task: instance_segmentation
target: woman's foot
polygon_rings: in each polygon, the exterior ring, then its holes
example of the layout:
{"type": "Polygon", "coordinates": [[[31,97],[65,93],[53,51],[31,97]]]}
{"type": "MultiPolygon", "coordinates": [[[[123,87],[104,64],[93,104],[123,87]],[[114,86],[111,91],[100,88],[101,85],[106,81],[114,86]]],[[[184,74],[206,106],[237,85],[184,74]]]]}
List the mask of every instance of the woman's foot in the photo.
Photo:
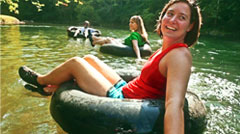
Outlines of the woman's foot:
{"type": "Polygon", "coordinates": [[[44,96],[48,96],[52,95],[52,92],[45,92],[43,88],[44,87],[35,87],[29,84],[27,84],[23,86],[28,90],[29,90],[33,92],[38,92],[40,94],[44,96]]]}
{"type": "Polygon", "coordinates": [[[29,68],[25,66],[21,66],[23,67],[20,67],[18,71],[19,75],[24,81],[28,83],[36,86],[39,87],[43,88],[45,86],[40,84],[37,82],[37,77],[38,77],[37,73],[36,73],[29,68]]]}

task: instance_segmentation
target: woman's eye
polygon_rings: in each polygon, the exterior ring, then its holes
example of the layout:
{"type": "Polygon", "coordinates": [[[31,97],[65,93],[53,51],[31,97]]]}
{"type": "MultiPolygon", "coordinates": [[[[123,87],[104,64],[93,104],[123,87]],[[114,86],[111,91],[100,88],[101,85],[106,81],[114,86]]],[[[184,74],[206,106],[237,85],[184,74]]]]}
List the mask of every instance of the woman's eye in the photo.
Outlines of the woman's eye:
{"type": "Polygon", "coordinates": [[[180,16],[180,20],[186,20],[185,16],[180,16]]]}
{"type": "Polygon", "coordinates": [[[169,12],[168,11],[167,16],[171,17],[172,15],[173,17],[173,13],[169,12]]]}

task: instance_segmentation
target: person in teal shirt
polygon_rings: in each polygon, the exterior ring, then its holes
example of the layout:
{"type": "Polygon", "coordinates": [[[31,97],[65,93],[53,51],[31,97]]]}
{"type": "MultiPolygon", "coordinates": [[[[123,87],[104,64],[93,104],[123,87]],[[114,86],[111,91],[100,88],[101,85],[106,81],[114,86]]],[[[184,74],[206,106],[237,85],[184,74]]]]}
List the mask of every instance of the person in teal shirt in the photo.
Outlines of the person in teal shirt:
{"type": "Polygon", "coordinates": [[[141,57],[139,47],[143,46],[145,44],[150,44],[148,39],[148,35],[145,29],[144,25],[143,20],[140,16],[135,15],[130,18],[129,27],[129,28],[132,32],[124,41],[124,42],[118,39],[116,39],[109,37],[97,37],[93,35],[89,35],[88,37],[91,42],[92,47],[93,46],[98,45],[111,44],[122,45],[126,45],[132,47],[133,47],[134,51],[135,52],[138,59],[139,60],[141,60],[141,57]]]}

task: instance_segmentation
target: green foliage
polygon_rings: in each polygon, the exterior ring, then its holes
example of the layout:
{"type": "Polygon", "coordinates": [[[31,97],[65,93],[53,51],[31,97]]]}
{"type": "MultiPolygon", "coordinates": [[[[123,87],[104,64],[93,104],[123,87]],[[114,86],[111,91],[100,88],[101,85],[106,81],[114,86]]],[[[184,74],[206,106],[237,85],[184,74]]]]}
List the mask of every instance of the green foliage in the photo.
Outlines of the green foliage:
{"type": "Polygon", "coordinates": [[[239,15],[240,9],[240,5],[239,1],[235,0],[234,1],[224,0],[210,0],[212,1],[206,0],[200,0],[200,6],[202,10],[203,22],[203,28],[209,29],[212,30],[217,30],[222,32],[233,31],[239,31],[240,29],[239,22],[240,24],[240,19],[238,13],[239,15]]]}
{"type": "MultiPolygon", "coordinates": [[[[14,12],[15,14],[19,14],[19,10],[18,7],[19,7],[18,5],[20,1],[18,0],[0,0],[0,5],[5,4],[9,5],[8,6],[8,8],[10,12],[14,12]]],[[[41,4],[39,0],[32,0],[30,1],[32,5],[33,5],[37,8],[38,12],[42,11],[42,8],[46,5],[42,3],[41,4]]],[[[57,6],[61,5],[65,6],[69,6],[67,5],[72,1],[68,0],[62,0],[64,1],[57,0],[55,5],[57,6]]],[[[74,0],[75,3],[81,4],[83,3],[79,0],[74,0]]],[[[24,1],[28,1],[30,0],[26,0],[24,1]]]]}
{"type": "MultiPolygon", "coordinates": [[[[33,20],[37,22],[45,22],[68,23],[77,24],[81,23],[85,20],[89,20],[92,25],[101,25],[119,27],[128,27],[129,19],[132,15],[141,15],[148,30],[153,30],[157,20],[160,12],[164,6],[169,0],[80,0],[24,0],[0,0],[2,10],[2,14],[12,15],[17,17],[21,20],[33,20]],[[15,15],[11,14],[12,11],[15,15]]],[[[229,1],[231,0],[198,0],[201,10],[203,18],[203,29],[208,29],[205,31],[220,31],[222,32],[235,31],[238,33],[240,29],[240,17],[238,17],[240,10],[240,4],[239,0],[229,1]]]]}
{"type": "Polygon", "coordinates": [[[156,24],[157,17],[152,13],[148,10],[150,9],[145,9],[143,12],[142,17],[146,26],[152,26],[156,24]]]}
{"type": "Polygon", "coordinates": [[[4,3],[8,5],[8,8],[10,12],[15,12],[13,13],[18,14],[19,13],[17,9],[18,9],[18,0],[0,0],[0,3],[1,7],[3,3],[4,5],[4,3]]]}
{"type": "Polygon", "coordinates": [[[77,7],[73,10],[78,13],[76,17],[77,17],[77,21],[82,22],[84,22],[86,20],[90,21],[91,23],[95,23],[93,22],[97,23],[99,20],[100,19],[98,15],[95,10],[95,8],[94,8],[90,5],[87,4],[83,6],[78,5],[80,6],[75,6],[77,7]]]}

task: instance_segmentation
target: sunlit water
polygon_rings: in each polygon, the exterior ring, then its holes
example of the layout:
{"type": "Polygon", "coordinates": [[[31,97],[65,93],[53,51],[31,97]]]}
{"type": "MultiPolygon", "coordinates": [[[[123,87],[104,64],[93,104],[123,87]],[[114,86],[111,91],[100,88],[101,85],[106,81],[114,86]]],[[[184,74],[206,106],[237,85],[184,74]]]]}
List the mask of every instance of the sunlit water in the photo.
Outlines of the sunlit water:
{"type": "MultiPolygon", "coordinates": [[[[68,39],[66,31],[68,26],[24,25],[19,26],[0,26],[1,30],[1,106],[1,120],[0,125],[2,134],[14,134],[19,133],[23,134],[38,133],[50,134],[59,133],[64,133],[52,118],[49,112],[50,97],[46,98],[28,91],[22,86],[23,82],[19,77],[17,73],[19,66],[26,65],[40,73],[45,73],[72,56],[83,56],[87,54],[91,54],[96,56],[115,69],[120,70],[140,70],[142,66],[135,63],[135,58],[123,57],[118,57],[98,52],[100,47],[90,47],[88,39],[87,41],[68,39]]],[[[200,38],[199,43],[191,49],[193,56],[193,67],[188,90],[195,92],[203,101],[208,111],[207,118],[207,127],[204,134],[240,134],[240,87],[239,83],[240,77],[240,43],[236,41],[229,41],[218,38],[200,38]]],[[[99,28],[105,36],[117,37],[123,39],[130,34],[128,30],[122,30],[99,28]]],[[[150,42],[154,51],[161,47],[159,37],[154,33],[149,33],[150,42]]]]}

